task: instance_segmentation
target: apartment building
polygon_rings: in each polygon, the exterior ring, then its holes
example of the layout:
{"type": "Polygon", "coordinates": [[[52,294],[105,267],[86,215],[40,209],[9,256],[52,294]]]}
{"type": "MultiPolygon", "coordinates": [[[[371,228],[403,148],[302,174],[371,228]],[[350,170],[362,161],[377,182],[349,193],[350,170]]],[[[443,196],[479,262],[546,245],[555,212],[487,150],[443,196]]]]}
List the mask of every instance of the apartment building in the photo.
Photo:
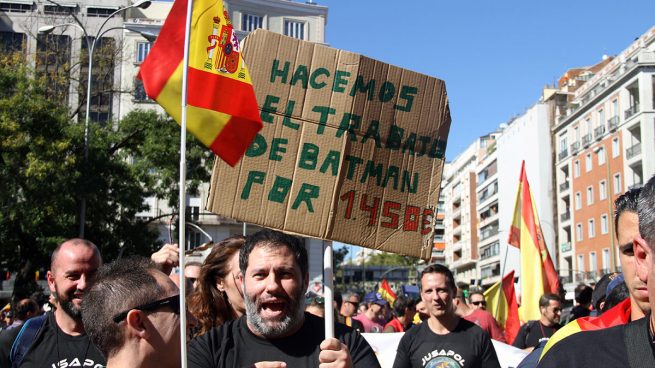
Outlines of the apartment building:
{"type": "Polygon", "coordinates": [[[581,282],[593,282],[605,273],[619,269],[618,255],[614,229],[613,202],[620,194],[632,187],[641,185],[655,173],[655,161],[646,159],[655,155],[655,98],[653,92],[655,88],[655,26],[634,41],[615,58],[606,58],[594,67],[572,69],[560,79],[554,99],[558,100],[552,132],[555,140],[556,153],[555,168],[558,242],[560,246],[559,269],[566,282],[573,284],[581,282]]]}
{"type": "Polygon", "coordinates": [[[477,265],[479,258],[478,242],[479,238],[478,230],[477,193],[477,168],[481,157],[485,156],[490,147],[496,138],[496,134],[491,134],[477,139],[463,152],[450,162],[444,171],[443,179],[444,183],[441,195],[445,204],[445,212],[444,229],[446,248],[446,264],[453,272],[457,280],[468,283],[476,283],[479,278],[479,272],[477,265]]]}
{"type": "Polygon", "coordinates": [[[494,283],[500,279],[501,267],[500,261],[499,222],[498,179],[497,142],[492,142],[484,154],[481,158],[476,171],[476,211],[478,226],[478,247],[479,260],[477,265],[479,269],[479,276],[482,286],[488,286],[494,283]]]}
{"type": "MultiPolygon", "coordinates": [[[[442,180],[442,187],[435,218],[434,235],[434,244],[430,261],[431,264],[434,263],[444,264],[446,260],[445,253],[446,246],[445,237],[445,202],[443,192],[444,183],[442,180]]],[[[449,163],[445,163],[443,171],[448,171],[449,163]]]]}

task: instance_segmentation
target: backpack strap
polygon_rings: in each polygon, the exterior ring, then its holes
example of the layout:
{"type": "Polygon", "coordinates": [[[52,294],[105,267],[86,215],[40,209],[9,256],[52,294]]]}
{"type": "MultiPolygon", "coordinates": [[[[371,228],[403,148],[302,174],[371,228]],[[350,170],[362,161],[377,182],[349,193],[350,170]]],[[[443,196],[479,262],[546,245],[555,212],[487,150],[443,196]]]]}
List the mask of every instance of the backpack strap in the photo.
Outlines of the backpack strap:
{"type": "Polygon", "coordinates": [[[624,341],[626,346],[629,365],[632,368],[638,368],[655,367],[655,359],[653,356],[653,351],[650,345],[650,334],[647,332],[650,319],[650,315],[647,315],[646,317],[632,323],[625,325],[624,330],[624,341]]]}
{"type": "Polygon", "coordinates": [[[39,316],[31,318],[24,323],[12,345],[9,358],[13,368],[19,367],[36,338],[39,332],[45,323],[48,314],[44,314],[39,316]]]}

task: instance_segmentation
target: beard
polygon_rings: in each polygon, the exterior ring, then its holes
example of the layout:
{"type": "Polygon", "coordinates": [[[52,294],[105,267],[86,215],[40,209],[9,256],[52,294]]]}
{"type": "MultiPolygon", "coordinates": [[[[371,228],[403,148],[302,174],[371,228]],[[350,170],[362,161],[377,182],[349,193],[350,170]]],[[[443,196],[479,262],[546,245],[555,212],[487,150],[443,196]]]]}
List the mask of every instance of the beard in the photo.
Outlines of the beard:
{"type": "Polygon", "coordinates": [[[303,297],[303,290],[299,287],[297,294],[290,297],[282,296],[277,296],[278,298],[285,299],[287,303],[284,315],[281,319],[265,319],[260,314],[262,306],[257,296],[251,297],[247,294],[244,282],[244,298],[247,320],[257,333],[265,337],[270,338],[280,337],[285,335],[296,327],[304,322],[305,299],[303,297]]]}
{"type": "Polygon", "coordinates": [[[66,299],[62,298],[55,285],[55,291],[53,295],[59,306],[64,312],[72,318],[76,320],[81,320],[82,316],[82,312],[80,307],[75,306],[72,300],[72,295],[73,297],[74,292],[70,295],[66,295],[66,299]]]}

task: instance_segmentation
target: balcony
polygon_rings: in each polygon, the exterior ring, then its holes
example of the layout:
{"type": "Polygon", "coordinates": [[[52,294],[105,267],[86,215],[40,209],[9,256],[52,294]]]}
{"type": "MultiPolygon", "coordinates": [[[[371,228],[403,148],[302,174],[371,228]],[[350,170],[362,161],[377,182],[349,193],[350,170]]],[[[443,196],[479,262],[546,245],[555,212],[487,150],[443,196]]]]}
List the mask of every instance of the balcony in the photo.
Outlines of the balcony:
{"type": "Polygon", "coordinates": [[[562,160],[568,156],[568,150],[566,147],[559,152],[558,159],[561,160],[562,160]]]}
{"type": "Polygon", "coordinates": [[[600,140],[605,133],[605,127],[606,126],[602,125],[597,127],[594,129],[594,137],[596,140],[600,140]]]}
{"type": "Polygon", "coordinates": [[[568,211],[560,215],[560,218],[561,222],[565,222],[570,220],[570,212],[568,211]]]}
{"type": "Polygon", "coordinates": [[[493,227],[491,228],[487,228],[481,231],[480,232],[480,241],[483,241],[489,238],[498,234],[499,233],[499,229],[497,227],[493,227]]]}
{"type": "Polygon", "coordinates": [[[576,154],[580,149],[581,146],[579,141],[578,143],[577,141],[572,144],[571,144],[570,148],[571,152],[572,155],[576,154]]]}
{"type": "Polygon", "coordinates": [[[630,159],[641,153],[641,144],[639,143],[637,143],[627,149],[626,150],[626,159],[630,159]]]}
{"type": "Polygon", "coordinates": [[[610,131],[614,131],[618,128],[619,122],[619,116],[618,115],[611,117],[608,121],[608,127],[610,131]]]}
{"type": "Polygon", "coordinates": [[[591,133],[582,136],[582,144],[585,148],[589,146],[592,140],[592,136],[591,133]]]}
{"type": "Polygon", "coordinates": [[[561,252],[567,252],[571,250],[572,248],[571,242],[567,242],[560,244],[560,246],[561,252]]]}
{"type": "Polygon", "coordinates": [[[625,119],[627,120],[638,112],[639,112],[639,104],[635,104],[627,109],[626,111],[625,109],[625,119]]]}
{"type": "Polygon", "coordinates": [[[565,181],[565,182],[560,184],[559,187],[560,192],[563,192],[569,189],[570,185],[569,181],[565,181]]]}

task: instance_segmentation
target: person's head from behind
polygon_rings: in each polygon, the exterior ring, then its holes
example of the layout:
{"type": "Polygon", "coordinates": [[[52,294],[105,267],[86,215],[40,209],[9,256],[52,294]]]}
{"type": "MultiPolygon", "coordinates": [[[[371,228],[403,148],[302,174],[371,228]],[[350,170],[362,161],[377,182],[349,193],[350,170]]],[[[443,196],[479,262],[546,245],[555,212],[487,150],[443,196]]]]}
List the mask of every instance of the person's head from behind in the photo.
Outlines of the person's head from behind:
{"type": "Polygon", "coordinates": [[[357,310],[357,306],[359,305],[360,299],[358,294],[351,292],[345,292],[343,296],[340,312],[343,316],[350,317],[356,314],[357,310]]]}
{"type": "Polygon", "coordinates": [[[639,196],[638,206],[639,234],[635,238],[633,243],[635,260],[637,271],[637,275],[641,281],[646,282],[651,310],[655,303],[655,261],[653,258],[655,255],[655,175],[643,187],[639,196]]]}
{"type": "Polygon", "coordinates": [[[82,304],[84,327],[91,340],[101,351],[109,361],[119,358],[128,360],[137,367],[143,361],[156,361],[162,367],[178,367],[180,362],[179,290],[172,280],[147,259],[139,257],[118,260],[99,268],[96,282],[88,292],[82,304]]]}
{"type": "Polygon", "coordinates": [[[39,314],[40,308],[36,301],[30,298],[26,298],[19,301],[16,305],[14,309],[15,311],[14,318],[18,320],[24,321],[39,314]]]}
{"type": "Polygon", "coordinates": [[[393,304],[393,313],[398,317],[404,317],[406,321],[410,321],[413,319],[416,312],[416,304],[414,300],[401,295],[397,297],[393,304]]]}
{"type": "Polygon", "coordinates": [[[194,293],[190,296],[189,311],[198,321],[200,329],[200,334],[206,333],[213,327],[243,315],[245,311],[241,281],[241,273],[239,269],[239,252],[245,243],[245,236],[234,236],[225,239],[214,246],[205,261],[200,270],[197,287],[194,293]]]}
{"type": "Polygon", "coordinates": [[[308,286],[308,262],[306,249],[299,238],[269,229],[265,229],[247,237],[246,242],[239,256],[240,269],[243,275],[243,286],[248,328],[257,335],[270,338],[283,337],[291,335],[301,327],[304,321],[304,293],[308,286]]]}
{"type": "Polygon", "coordinates": [[[421,297],[426,306],[429,315],[438,319],[444,316],[450,316],[454,311],[453,299],[456,295],[457,289],[452,272],[446,267],[440,264],[433,264],[424,268],[421,274],[420,285],[420,289],[421,297]]]}
{"type": "Polygon", "coordinates": [[[575,295],[575,301],[582,306],[587,306],[591,303],[593,290],[590,286],[583,284],[579,284],[575,289],[574,293],[575,295]]]}
{"type": "Polygon", "coordinates": [[[617,198],[614,203],[615,211],[614,217],[616,234],[619,250],[619,259],[626,284],[630,292],[631,298],[645,314],[650,308],[648,300],[648,290],[645,282],[639,279],[636,273],[636,267],[634,253],[633,241],[639,234],[639,223],[638,210],[639,196],[641,192],[641,188],[634,188],[629,190],[617,198]]]}
{"type": "Polygon", "coordinates": [[[486,310],[486,305],[487,307],[486,301],[484,295],[481,291],[472,291],[469,296],[470,303],[474,308],[486,310]]]}
{"type": "Polygon", "coordinates": [[[539,305],[541,316],[541,322],[545,325],[550,326],[554,325],[559,324],[562,310],[561,305],[561,300],[559,296],[555,294],[548,293],[541,296],[539,301],[539,305]]]}
{"type": "Polygon", "coordinates": [[[623,278],[618,278],[615,280],[613,280],[607,288],[607,295],[605,299],[601,304],[601,314],[612,308],[623,301],[630,296],[628,287],[623,278]],[[619,282],[613,282],[615,281],[621,281],[619,282]]]}
{"type": "Polygon", "coordinates": [[[102,265],[102,259],[99,250],[92,242],[82,239],[70,239],[60,244],[53,252],[51,256],[51,266],[47,274],[48,285],[54,298],[57,310],[60,310],[74,320],[81,320],[81,304],[83,296],[90,286],[95,276],[97,269],[102,265]]]}
{"type": "Polygon", "coordinates": [[[429,318],[429,315],[427,307],[424,301],[422,300],[418,300],[416,304],[416,313],[421,321],[425,320],[425,319],[429,318]]]}
{"type": "Polygon", "coordinates": [[[305,310],[309,313],[322,318],[325,316],[325,301],[323,297],[319,295],[312,293],[308,293],[305,297],[305,306],[306,304],[305,310]]]}

